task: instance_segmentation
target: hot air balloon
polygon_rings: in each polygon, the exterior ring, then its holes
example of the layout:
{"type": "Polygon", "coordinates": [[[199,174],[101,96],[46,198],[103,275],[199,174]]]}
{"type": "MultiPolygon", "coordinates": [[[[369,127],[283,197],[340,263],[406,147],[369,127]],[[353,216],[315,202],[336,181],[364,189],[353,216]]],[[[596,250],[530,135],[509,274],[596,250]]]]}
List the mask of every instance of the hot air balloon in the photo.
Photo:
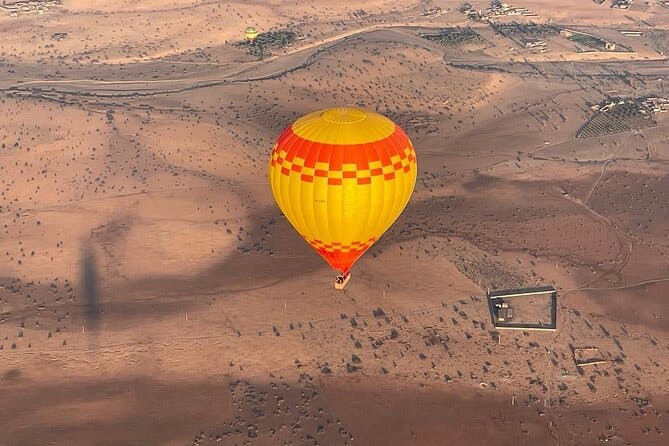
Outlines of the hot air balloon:
{"type": "Polygon", "coordinates": [[[405,132],[391,120],[377,113],[357,108],[332,108],[311,113],[300,118],[282,132],[272,150],[269,172],[270,185],[278,206],[295,229],[332,268],[340,272],[334,284],[340,290],[349,281],[351,267],[384,233],[404,210],[414,189],[417,176],[416,155],[412,144],[405,132]]]}
{"type": "Polygon", "coordinates": [[[253,43],[258,34],[258,32],[255,27],[250,26],[245,29],[244,33],[246,38],[248,42],[253,43]]]}

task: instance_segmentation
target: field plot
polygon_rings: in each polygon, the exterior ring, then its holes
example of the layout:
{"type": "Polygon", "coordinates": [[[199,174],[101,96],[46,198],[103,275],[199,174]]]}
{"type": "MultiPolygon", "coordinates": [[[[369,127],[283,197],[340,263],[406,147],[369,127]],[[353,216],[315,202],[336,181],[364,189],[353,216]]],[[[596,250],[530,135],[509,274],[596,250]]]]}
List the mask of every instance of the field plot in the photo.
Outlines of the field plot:
{"type": "Polygon", "coordinates": [[[531,21],[527,23],[512,22],[510,23],[502,23],[492,22],[491,27],[497,32],[503,36],[512,38],[525,37],[523,38],[531,37],[535,38],[559,35],[561,28],[554,24],[538,24],[531,21]]]}
{"type": "Polygon", "coordinates": [[[641,101],[632,99],[628,100],[616,100],[607,103],[578,130],[576,134],[576,138],[585,138],[641,129],[657,125],[657,123],[653,118],[653,109],[649,107],[641,101]]]}
{"type": "Polygon", "coordinates": [[[608,51],[612,52],[615,51],[619,52],[626,51],[631,51],[630,49],[618,43],[611,42],[597,36],[587,33],[568,30],[564,30],[564,34],[568,40],[577,44],[577,48],[579,52],[590,51],[608,51]]]}
{"type": "Polygon", "coordinates": [[[421,33],[420,36],[428,40],[444,45],[455,45],[453,46],[475,43],[481,43],[485,41],[480,35],[469,27],[456,27],[452,28],[443,28],[433,33],[421,33]]]}

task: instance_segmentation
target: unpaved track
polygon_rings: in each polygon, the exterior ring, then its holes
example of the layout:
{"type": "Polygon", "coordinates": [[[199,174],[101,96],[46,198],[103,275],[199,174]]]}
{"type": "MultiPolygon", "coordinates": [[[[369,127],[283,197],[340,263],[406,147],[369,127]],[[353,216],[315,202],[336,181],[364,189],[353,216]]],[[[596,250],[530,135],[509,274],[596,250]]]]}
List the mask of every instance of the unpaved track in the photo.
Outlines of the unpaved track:
{"type": "MultiPolygon", "coordinates": [[[[102,80],[79,78],[81,79],[60,79],[56,80],[38,79],[17,82],[16,80],[0,80],[0,87],[6,91],[29,91],[34,89],[43,91],[77,93],[89,96],[128,96],[177,92],[222,84],[256,81],[275,78],[313,63],[313,58],[319,53],[349,40],[382,30],[394,32],[396,38],[391,40],[406,44],[421,44],[429,47],[429,42],[398,30],[408,27],[420,27],[422,23],[408,23],[404,21],[395,23],[374,24],[348,31],[295,48],[291,48],[284,52],[256,62],[252,62],[235,69],[224,69],[219,73],[205,77],[194,75],[188,77],[140,80],[102,80]]],[[[175,62],[168,59],[152,63],[161,62],[169,66],[175,62]]]]}
{"type": "MultiPolygon", "coordinates": [[[[417,36],[415,31],[423,27],[434,28],[436,24],[423,21],[405,21],[372,24],[344,32],[297,47],[288,49],[282,53],[260,61],[248,63],[236,68],[221,67],[219,72],[210,64],[200,63],[202,69],[214,73],[204,76],[193,73],[185,77],[174,77],[158,79],[107,80],[80,78],[74,79],[34,79],[30,80],[0,79],[0,91],[22,94],[63,94],[99,97],[122,97],[143,96],[179,92],[218,85],[251,82],[276,78],[314,63],[318,54],[353,39],[372,36],[378,41],[386,41],[409,45],[417,45],[435,51],[444,52],[439,46],[417,36]]],[[[666,59],[635,61],[570,61],[560,60],[533,62],[506,62],[483,56],[467,57],[456,60],[450,59],[444,61],[454,67],[468,70],[504,72],[511,74],[536,74],[537,66],[546,76],[620,76],[631,62],[637,65],[636,75],[656,78],[669,76],[666,70],[666,59]]],[[[156,69],[172,65],[176,62],[167,58],[143,63],[154,63],[156,69]]]]}

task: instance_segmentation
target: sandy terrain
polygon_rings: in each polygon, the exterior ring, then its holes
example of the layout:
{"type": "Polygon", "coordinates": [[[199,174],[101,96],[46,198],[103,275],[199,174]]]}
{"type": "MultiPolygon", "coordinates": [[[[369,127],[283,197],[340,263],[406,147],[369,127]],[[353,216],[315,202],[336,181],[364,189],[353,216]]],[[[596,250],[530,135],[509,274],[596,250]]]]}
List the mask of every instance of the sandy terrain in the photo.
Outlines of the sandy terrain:
{"type": "MultiPolygon", "coordinates": [[[[224,2],[197,0],[88,1],[64,0],[42,12],[0,13],[0,336],[0,445],[346,445],[594,444],[664,445],[669,427],[669,113],[656,113],[644,129],[577,139],[576,132],[594,113],[591,106],[611,97],[668,96],[669,9],[652,0],[648,7],[624,11],[578,0],[513,2],[537,13],[533,21],[584,30],[631,48],[627,53],[578,52],[565,37],[551,36],[546,53],[535,52],[456,11],[460,1],[369,1],[360,13],[360,2],[224,2]],[[352,280],[342,293],[332,289],[333,272],[296,234],[274,204],[265,174],[274,138],[294,119],[317,108],[354,104],[384,113],[404,127],[416,147],[420,172],[414,195],[402,217],[354,268],[352,280]],[[490,320],[485,290],[552,284],[558,291],[558,329],[553,332],[496,330],[490,320]],[[290,26],[300,38],[259,61],[238,44],[248,24],[264,32],[290,26]],[[421,30],[470,25],[483,39],[473,45],[441,45],[420,37],[421,30]],[[606,363],[577,368],[574,349],[596,346],[606,363]],[[641,37],[622,36],[622,28],[644,30],[641,37]]],[[[472,1],[482,10],[489,2],[472,1]]]]}

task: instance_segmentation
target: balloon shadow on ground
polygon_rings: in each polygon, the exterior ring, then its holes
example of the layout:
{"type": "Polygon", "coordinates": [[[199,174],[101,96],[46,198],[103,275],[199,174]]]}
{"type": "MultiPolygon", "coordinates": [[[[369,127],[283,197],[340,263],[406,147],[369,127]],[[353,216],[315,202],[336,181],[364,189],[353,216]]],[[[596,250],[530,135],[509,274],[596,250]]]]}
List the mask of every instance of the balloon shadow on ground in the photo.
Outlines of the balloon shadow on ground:
{"type": "Polygon", "coordinates": [[[80,260],[80,279],[82,311],[83,315],[84,330],[90,333],[95,337],[99,330],[102,310],[99,281],[99,275],[95,251],[91,241],[85,241],[82,245],[80,260]]]}

